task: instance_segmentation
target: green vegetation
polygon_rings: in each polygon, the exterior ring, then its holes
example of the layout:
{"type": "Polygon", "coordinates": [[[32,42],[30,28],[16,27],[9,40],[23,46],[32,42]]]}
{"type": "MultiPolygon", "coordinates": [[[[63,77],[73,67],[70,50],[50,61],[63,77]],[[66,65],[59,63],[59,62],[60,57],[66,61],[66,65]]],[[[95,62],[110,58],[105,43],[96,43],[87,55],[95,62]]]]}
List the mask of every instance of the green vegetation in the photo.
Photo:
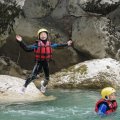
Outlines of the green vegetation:
{"type": "Polygon", "coordinates": [[[81,73],[81,75],[86,74],[87,74],[87,67],[88,69],[87,65],[84,64],[82,65],[74,71],[77,71],[81,73]]]}

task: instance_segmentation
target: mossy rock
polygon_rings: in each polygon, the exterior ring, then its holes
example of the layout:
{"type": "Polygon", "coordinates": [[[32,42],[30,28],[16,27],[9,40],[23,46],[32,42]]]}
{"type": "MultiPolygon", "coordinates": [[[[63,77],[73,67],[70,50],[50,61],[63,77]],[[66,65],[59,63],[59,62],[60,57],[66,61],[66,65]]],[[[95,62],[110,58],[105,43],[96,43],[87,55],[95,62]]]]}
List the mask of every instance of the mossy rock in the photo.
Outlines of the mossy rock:
{"type": "Polygon", "coordinates": [[[80,75],[87,74],[87,69],[88,69],[87,65],[84,64],[82,65],[74,71],[76,72],[80,72],[82,74],[80,75]]]}

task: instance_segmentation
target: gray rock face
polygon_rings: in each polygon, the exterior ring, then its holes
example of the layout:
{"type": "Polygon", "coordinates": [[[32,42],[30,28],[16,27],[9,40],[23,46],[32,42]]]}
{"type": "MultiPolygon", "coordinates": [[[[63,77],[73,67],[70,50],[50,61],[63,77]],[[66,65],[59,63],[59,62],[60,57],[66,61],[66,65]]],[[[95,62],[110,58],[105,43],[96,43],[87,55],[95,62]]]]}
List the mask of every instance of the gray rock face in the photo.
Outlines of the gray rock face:
{"type": "MultiPolygon", "coordinates": [[[[87,56],[84,60],[89,59],[88,55],[91,58],[103,58],[107,56],[120,60],[119,53],[119,46],[120,48],[119,39],[119,33],[116,33],[114,28],[110,20],[106,18],[100,16],[107,14],[112,11],[119,8],[118,6],[119,2],[119,0],[15,0],[17,3],[22,9],[24,11],[25,17],[16,18],[16,20],[14,26],[15,34],[11,35],[14,39],[16,34],[20,34],[28,43],[33,43],[33,40],[35,40],[37,31],[41,28],[47,28],[50,32],[52,37],[52,42],[67,42],[68,39],[72,37],[72,38],[74,42],[74,47],[76,51],[77,49],[78,54],[72,49],[76,55],[68,56],[73,52],[69,51],[67,56],[68,60],[72,58],[72,61],[67,62],[62,59],[58,56],[62,56],[64,51],[60,52],[59,51],[55,53],[55,57],[60,59],[62,61],[60,65],[57,60],[57,59],[56,60],[57,65],[55,69],[65,67],[73,63],[79,62],[79,57],[81,60],[81,54],[78,53],[82,53],[82,55],[87,56]]],[[[26,53],[21,50],[21,54],[22,58],[19,63],[23,66],[27,66],[26,69],[28,66],[32,66],[28,68],[32,70],[33,63],[34,62],[32,62],[27,63],[27,61],[26,57],[29,57],[32,61],[34,58],[32,54],[30,54],[26,56],[27,53],[26,53]],[[24,59],[23,61],[21,60],[24,59]]],[[[7,55],[13,59],[14,57],[14,62],[18,54],[14,55],[10,54],[11,51],[8,51],[8,53],[6,53],[6,49],[2,50],[2,54],[0,55],[7,55]]],[[[114,19],[116,15],[111,13],[110,17],[114,22],[114,19]]],[[[1,39],[0,46],[4,44],[5,44],[4,36],[2,41],[1,39]]],[[[12,51],[14,47],[8,47],[8,46],[6,42],[7,49],[10,48],[12,51]]],[[[15,48],[14,50],[15,52],[19,49],[15,48]]],[[[117,19],[118,25],[119,23],[119,19],[117,19]]],[[[14,46],[15,41],[12,46],[14,46]]],[[[64,56],[68,53],[66,52],[64,56]]],[[[4,0],[1,1],[4,2],[4,0]]],[[[53,71],[53,66],[52,69],[53,71]]]]}
{"type": "Polygon", "coordinates": [[[120,18],[120,13],[119,15],[120,11],[120,5],[116,10],[107,15],[111,20],[114,24],[116,29],[116,30],[120,32],[120,20],[119,22],[120,18]]]}
{"type": "Polygon", "coordinates": [[[10,75],[18,77],[22,77],[20,78],[24,77],[24,73],[22,69],[17,65],[15,65],[17,64],[8,58],[6,57],[0,57],[0,74],[5,75],[10,75]]]}
{"type": "Polygon", "coordinates": [[[21,9],[24,5],[26,0],[14,0],[12,1],[16,1],[17,4],[21,6],[21,9]]]}
{"type": "Polygon", "coordinates": [[[68,4],[68,8],[67,6],[69,14],[77,17],[84,16],[88,14],[81,8],[81,2],[80,4],[81,0],[69,0],[68,4]]]}
{"type": "Polygon", "coordinates": [[[0,47],[1,47],[7,42],[5,41],[6,39],[9,35],[7,32],[5,36],[4,34],[0,35],[0,47]]]}
{"type": "Polygon", "coordinates": [[[81,59],[74,49],[70,47],[71,48],[64,48],[59,50],[58,48],[58,50],[54,50],[53,57],[53,61],[50,62],[50,72],[53,73],[62,69],[63,68],[69,67],[71,65],[78,63],[80,60],[81,62],[83,58],[81,56],[81,59]]]}
{"type": "Polygon", "coordinates": [[[44,17],[52,12],[52,11],[56,6],[59,0],[33,0],[35,1],[31,0],[26,0],[23,8],[26,16],[29,18],[39,18],[44,17]]]}
{"type": "Polygon", "coordinates": [[[89,54],[95,58],[103,58],[107,56],[113,56],[115,59],[116,54],[118,51],[119,47],[118,47],[120,43],[119,41],[119,37],[117,36],[113,26],[112,25],[109,19],[108,19],[104,17],[81,17],[83,18],[78,18],[73,25],[72,39],[73,39],[75,47],[78,51],[82,51],[88,54],[89,54]]]}
{"type": "Polygon", "coordinates": [[[7,43],[6,42],[6,38],[10,35],[9,34],[13,29],[13,25],[15,22],[15,18],[18,17],[19,17],[19,16],[22,12],[22,11],[19,5],[16,5],[18,4],[14,1],[10,0],[1,0],[0,3],[0,17],[1,15],[0,20],[0,47],[4,45],[3,44],[7,43]]]}
{"type": "Polygon", "coordinates": [[[38,28],[37,24],[38,25],[36,21],[34,22],[35,21],[31,22],[26,19],[21,17],[21,19],[16,19],[16,22],[14,26],[14,31],[15,29],[16,34],[18,34],[22,36],[25,36],[31,38],[35,37],[39,28],[38,28]]]}
{"type": "Polygon", "coordinates": [[[22,93],[21,91],[24,83],[24,80],[16,77],[13,77],[4,75],[0,75],[0,104],[7,103],[7,104],[12,103],[30,102],[43,101],[49,100],[53,100],[56,98],[52,96],[48,96],[48,97],[40,93],[40,91],[36,88],[34,84],[32,83],[28,86],[25,92],[26,93],[22,93]]]}
{"type": "Polygon", "coordinates": [[[51,16],[55,19],[60,19],[67,15],[68,15],[67,6],[67,2],[69,1],[65,0],[59,0],[59,3],[53,11],[52,13],[51,11],[51,16]]]}
{"type": "Polygon", "coordinates": [[[107,14],[117,8],[118,4],[119,4],[119,0],[100,0],[102,1],[96,0],[87,0],[89,1],[83,0],[80,1],[76,0],[72,0],[66,1],[68,0],[60,1],[62,0],[56,1],[48,1],[43,5],[43,1],[30,1],[26,0],[23,7],[26,15],[28,19],[21,19],[15,29],[16,33],[19,33],[24,36],[30,37],[30,38],[35,36],[35,32],[36,34],[39,26],[39,28],[43,27],[47,27],[50,31],[51,32],[52,30],[52,34],[62,36],[63,39],[61,40],[61,36],[59,41],[67,40],[72,34],[72,38],[74,42],[74,46],[76,50],[83,53],[87,55],[89,55],[95,58],[103,58],[107,56],[111,57],[116,58],[116,55],[119,56],[118,54],[119,48],[119,37],[115,31],[115,30],[110,20],[104,17],[96,17],[96,15],[88,15],[88,12],[99,14],[107,14]],[[32,5],[36,5],[36,7],[31,7],[33,8],[28,7],[32,5]],[[52,3],[52,7],[48,7],[46,8],[44,5],[49,6],[51,6],[52,3]],[[41,18],[38,23],[37,18],[41,18]],[[34,11],[36,11],[43,11],[38,13],[34,11]],[[32,18],[36,18],[34,20],[30,19],[32,18]],[[31,12],[30,13],[29,9],[30,8],[31,12]],[[45,17],[45,16],[49,16],[50,17],[45,17]],[[48,9],[52,8],[52,10],[48,9]],[[79,18],[74,18],[77,17],[79,18]]]}
{"type": "MultiPolygon", "coordinates": [[[[35,55],[34,52],[26,52],[21,48],[20,47],[18,43],[16,41],[14,36],[11,36],[7,41],[7,42],[0,50],[0,55],[4,56],[8,56],[14,61],[18,63],[21,67],[25,69],[32,70],[35,63],[34,59],[35,55]],[[28,59],[29,57],[29,61],[28,63],[28,59]]],[[[53,49],[53,61],[50,62],[50,73],[53,73],[60,70],[61,69],[77,63],[82,60],[86,58],[84,57],[79,57],[79,53],[78,55],[75,50],[71,47],[67,47],[63,48],[53,49]],[[67,63],[66,61],[65,57],[66,59],[67,57],[67,63]]],[[[23,38],[25,39],[24,41],[29,45],[35,43],[34,38],[34,40],[30,38],[23,38]],[[28,43],[31,41],[33,43],[28,43]],[[26,41],[27,40],[29,41],[26,41]]]]}
{"type": "Polygon", "coordinates": [[[85,88],[96,89],[103,88],[109,86],[115,87],[116,88],[120,88],[120,72],[119,74],[120,68],[120,62],[117,61],[113,59],[109,58],[104,58],[106,59],[99,59],[83,62],[73,66],[67,69],[63,69],[63,70],[59,72],[54,75],[51,76],[50,87],[54,87],[69,88],[85,88]]]}
{"type": "Polygon", "coordinates": [[[120,1],[118,0],[86,0],[88,1],[84,0],[80,0],[78,4],[82,7],[82,9],[86,11],[86,12],[90,12],[99,14],[103,14],[103,15],[107,14],[116,9],[117,6],[118,8],[120,1]]]}

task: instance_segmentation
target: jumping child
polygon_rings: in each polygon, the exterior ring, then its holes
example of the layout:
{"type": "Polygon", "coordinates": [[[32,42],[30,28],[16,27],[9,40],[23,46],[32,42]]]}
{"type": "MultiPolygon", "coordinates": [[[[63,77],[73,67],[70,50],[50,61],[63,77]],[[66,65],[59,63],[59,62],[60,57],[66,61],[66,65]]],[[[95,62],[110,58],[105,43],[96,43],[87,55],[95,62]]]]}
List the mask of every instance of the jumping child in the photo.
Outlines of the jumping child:
{"type": "Polygon", "coordinates": [[[30,83],[34,80],[41,70],[43,68],[45,76],[45,79],[41,81],[41,86],[40,91],[43,93],[45,93],[46,89],[49,79],[49,61],[52,57],[52,48],[63,47],[67,46],[71,46],[72,42],[70,39],[67,43],[63,44],[51,44],[51,42],[49,40],[49,33],[47,29],[42,28],[42,29],[39,30],[37,34],[38,38],[38,40],[36,40],[35,44],[31,45],[26,45],[23,41],[21,36],[17,35],[16,34],[16,39],[20,45],[24,50],[29,52],[34,51],[35,55],[35,65],[32,72],[26,80],[22,90],[22,92],[25,92],[25,90],[30,83]]]}

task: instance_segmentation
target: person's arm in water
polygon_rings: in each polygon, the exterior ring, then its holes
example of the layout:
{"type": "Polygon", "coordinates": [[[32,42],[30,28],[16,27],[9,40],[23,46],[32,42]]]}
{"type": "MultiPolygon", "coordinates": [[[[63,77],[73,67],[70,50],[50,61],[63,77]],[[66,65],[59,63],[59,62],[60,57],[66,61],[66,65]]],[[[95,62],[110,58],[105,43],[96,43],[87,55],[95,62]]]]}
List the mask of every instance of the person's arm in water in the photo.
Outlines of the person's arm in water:
{"type": "Polygon", "coordinates": [[[104,104],[101,104],[98,111],[98,115],[102,116],[101,117],[106,115],[107,105],[103,103],[104,104]]]}
{"type": "Polygon", "coordinates": [[[72,45],[72,41],[70,39],[67,43],[61,44],[56,44],[58,43],[51,44],[52,49],[53,48],[57,48],[62,47],[71,46],[72,45]]]}
{"type": "Polygon", "coordinates": [[[16,39],[17,41],[20,45],[25,51],[30,52],[34,50],[36,47],[37,49],[37,45],[36,44],[30,45],[28,45],[23,41],[21,36],[17,35],[16,34],[16,39]]]}

